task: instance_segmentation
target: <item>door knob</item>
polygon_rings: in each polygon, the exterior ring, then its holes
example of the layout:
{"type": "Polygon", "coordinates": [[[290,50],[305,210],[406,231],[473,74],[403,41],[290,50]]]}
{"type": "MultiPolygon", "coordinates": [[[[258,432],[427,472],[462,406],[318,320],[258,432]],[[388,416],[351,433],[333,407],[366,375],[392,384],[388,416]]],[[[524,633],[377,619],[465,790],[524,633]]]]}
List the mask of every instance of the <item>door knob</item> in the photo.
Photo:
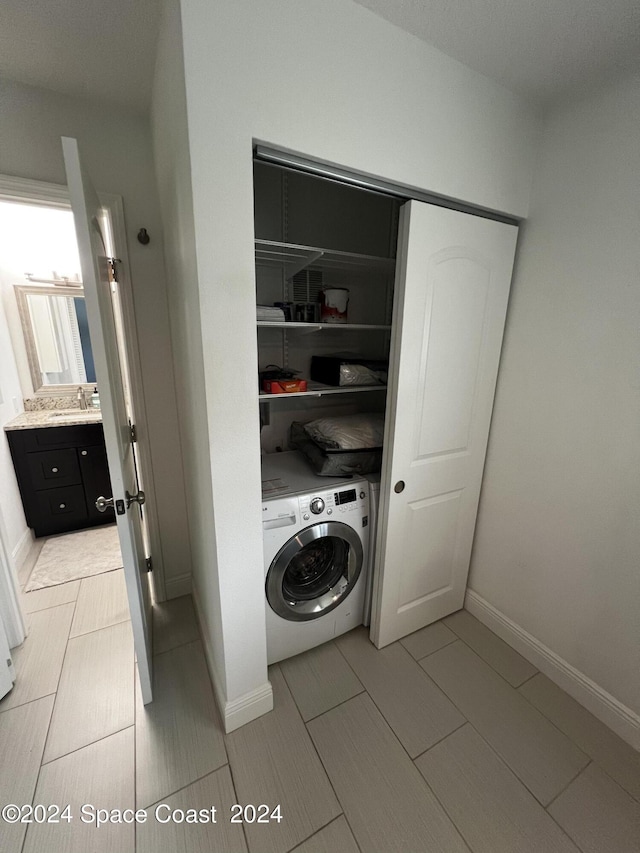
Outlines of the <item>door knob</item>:
{"type": "Polygon", "coordinates": [[[400,493],[404,490],[405,486],[405,482],[403,480],[399,480],[395,485],[394,487],[394,491],[399,494],[400,493]]]}
{"type": "Polygon", "coordinates": [[[126,493],[126,500],[127,510],[131,505],[131,503],[136,502],[141,506],[145,503],[146,499],[144,491],[140,490],[135,495],[131,495],[127,489],[126,493]]]}
{"type": "Polygon", "coordinates": [[[108,507],[114,508],[114,498],[106,498],[101,496],[97,498],[95,503],[96,509],[101,512],[105,512],[108,507]]]}

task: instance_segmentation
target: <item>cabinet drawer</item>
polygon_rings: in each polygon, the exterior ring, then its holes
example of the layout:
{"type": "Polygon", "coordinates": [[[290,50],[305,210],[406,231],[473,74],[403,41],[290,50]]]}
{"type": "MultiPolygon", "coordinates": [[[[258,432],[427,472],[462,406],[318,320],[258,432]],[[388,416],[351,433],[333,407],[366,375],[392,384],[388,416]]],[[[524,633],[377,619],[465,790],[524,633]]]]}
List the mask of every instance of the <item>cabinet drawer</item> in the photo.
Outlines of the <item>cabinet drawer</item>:
{"type": "Polygon", "coordinates": [[[38,511],[38,523],[36,527],[36,535],[46,535],[50,533],[72,528],[79,523],[87,520],[87,510],[83,487],[78,485],[61,488],[50,489],[36,493],[35,498],[38,511]]]}
{"type": "Polygon", "coordinates": [[[95,444],[103,441],[103,428],[101,423],[88,424],[53,427],[46,427],[14,431],[15,440],[20,442],[25,451],[54,450],[61,447],[71,447],[83,444],[95,444]]]}
{"type": "Polygon", "coordinates": [[[77,453],[75,449],[65,449],[63,450],[53,450],[27,454],[27,462],[33,488],[37,490],[54,488],[75,485],[81,483],[80,469],[78,463],[77,453]]]}

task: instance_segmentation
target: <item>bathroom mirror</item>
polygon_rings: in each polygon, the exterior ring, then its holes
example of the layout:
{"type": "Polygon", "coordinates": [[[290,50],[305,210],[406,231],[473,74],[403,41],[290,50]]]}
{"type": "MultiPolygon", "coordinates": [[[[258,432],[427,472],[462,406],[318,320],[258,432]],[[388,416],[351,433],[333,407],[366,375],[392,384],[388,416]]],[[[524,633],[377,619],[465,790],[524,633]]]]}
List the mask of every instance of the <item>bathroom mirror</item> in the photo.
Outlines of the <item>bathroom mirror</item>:
{"type": "Polygon", "coordinates": [[[31,377],[35,394],[69,393],[81,386],[92,387],[96,381],[84,296],[82,287],[15,285],[15,290],[31,377]]]}

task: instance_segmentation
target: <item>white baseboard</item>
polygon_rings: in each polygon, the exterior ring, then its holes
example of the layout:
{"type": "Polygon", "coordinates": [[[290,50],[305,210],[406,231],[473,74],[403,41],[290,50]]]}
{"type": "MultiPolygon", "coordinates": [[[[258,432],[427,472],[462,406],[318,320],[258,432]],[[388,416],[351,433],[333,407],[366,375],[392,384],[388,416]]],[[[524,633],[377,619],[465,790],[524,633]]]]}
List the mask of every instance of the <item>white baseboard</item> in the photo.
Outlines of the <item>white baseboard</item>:
{"type": "Polygon", "coordinates": [[[12,551],[12,555],[13,564],[17,572],[26,560],[34,544],[34,539],[31,529],[27,527],[12,551]]]}
{"type": "Polygon", "coordinates": [[[224,729],[227,734],[259,717],[273,709],[273,693],[271,683],[268,681],[246,694],[230,702],[228,701],[216,667],[210,640],[197,595],[193,594],[193,601],[203,642],[207,664],[212,683],[215,699],[223,721],[224,729]]]}
{"type": "Polygon", "coordinates": [[[192,593],[192,578],[191,573],[185,573],[175,577],[165,578],[165,591],[167,600],[187,595],[192,593]]]}
{"type": "Polygon", "coordinates": [[[636,749],[640,749],[640,716],[621,702],[502,613],[473,590],[467,589],[464,607],[481,622],[489,628],[606,725],[636,749]]]}
{"type": "Polygon", "coordinates": [[[271,683],[267,681],[261,686],[231,702],[227,702],[224,713],[225,729],[227,734],[267,713],[273,709],[273,692],[271,683]]]}

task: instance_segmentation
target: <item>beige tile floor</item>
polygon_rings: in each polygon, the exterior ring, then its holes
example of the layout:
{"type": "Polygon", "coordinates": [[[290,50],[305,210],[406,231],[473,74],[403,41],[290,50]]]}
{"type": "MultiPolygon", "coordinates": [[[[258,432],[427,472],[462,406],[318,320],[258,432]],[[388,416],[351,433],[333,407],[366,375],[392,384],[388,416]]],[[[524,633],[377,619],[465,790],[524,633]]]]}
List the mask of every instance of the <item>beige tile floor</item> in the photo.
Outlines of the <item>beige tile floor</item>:
{"type": "Polygon", "coordinates": [[[383,650],[374,650],[364,628],[271,668],[275,711],[225,737],[221,730],[190,597],[161,604],[156,613],[155,702],[145,709],[136,692],[130,628],[123,606],[124,582],[120,571],[23,596],[31,635],[14,654],[19,683],[0,704],[0,802],[70,806],[72,822],[16,824],[0,821],[0,852],[99,853],[202,853],[213,850],[231,853],[422,853],[546,853],[628,853],[640,851],[640,756],[464,610],[383,650]],[[230,811],[234,804],[281,807],[281,822],[231,824],[230,811]],[[96,829],[91,820],[97,809],[146,809],[145,824],[108,822],[96,829]],[[157,806],[160,819],[194,809],[209,817],[217,806],[216,823],[161,822],[154,817],[157,806]]]}

